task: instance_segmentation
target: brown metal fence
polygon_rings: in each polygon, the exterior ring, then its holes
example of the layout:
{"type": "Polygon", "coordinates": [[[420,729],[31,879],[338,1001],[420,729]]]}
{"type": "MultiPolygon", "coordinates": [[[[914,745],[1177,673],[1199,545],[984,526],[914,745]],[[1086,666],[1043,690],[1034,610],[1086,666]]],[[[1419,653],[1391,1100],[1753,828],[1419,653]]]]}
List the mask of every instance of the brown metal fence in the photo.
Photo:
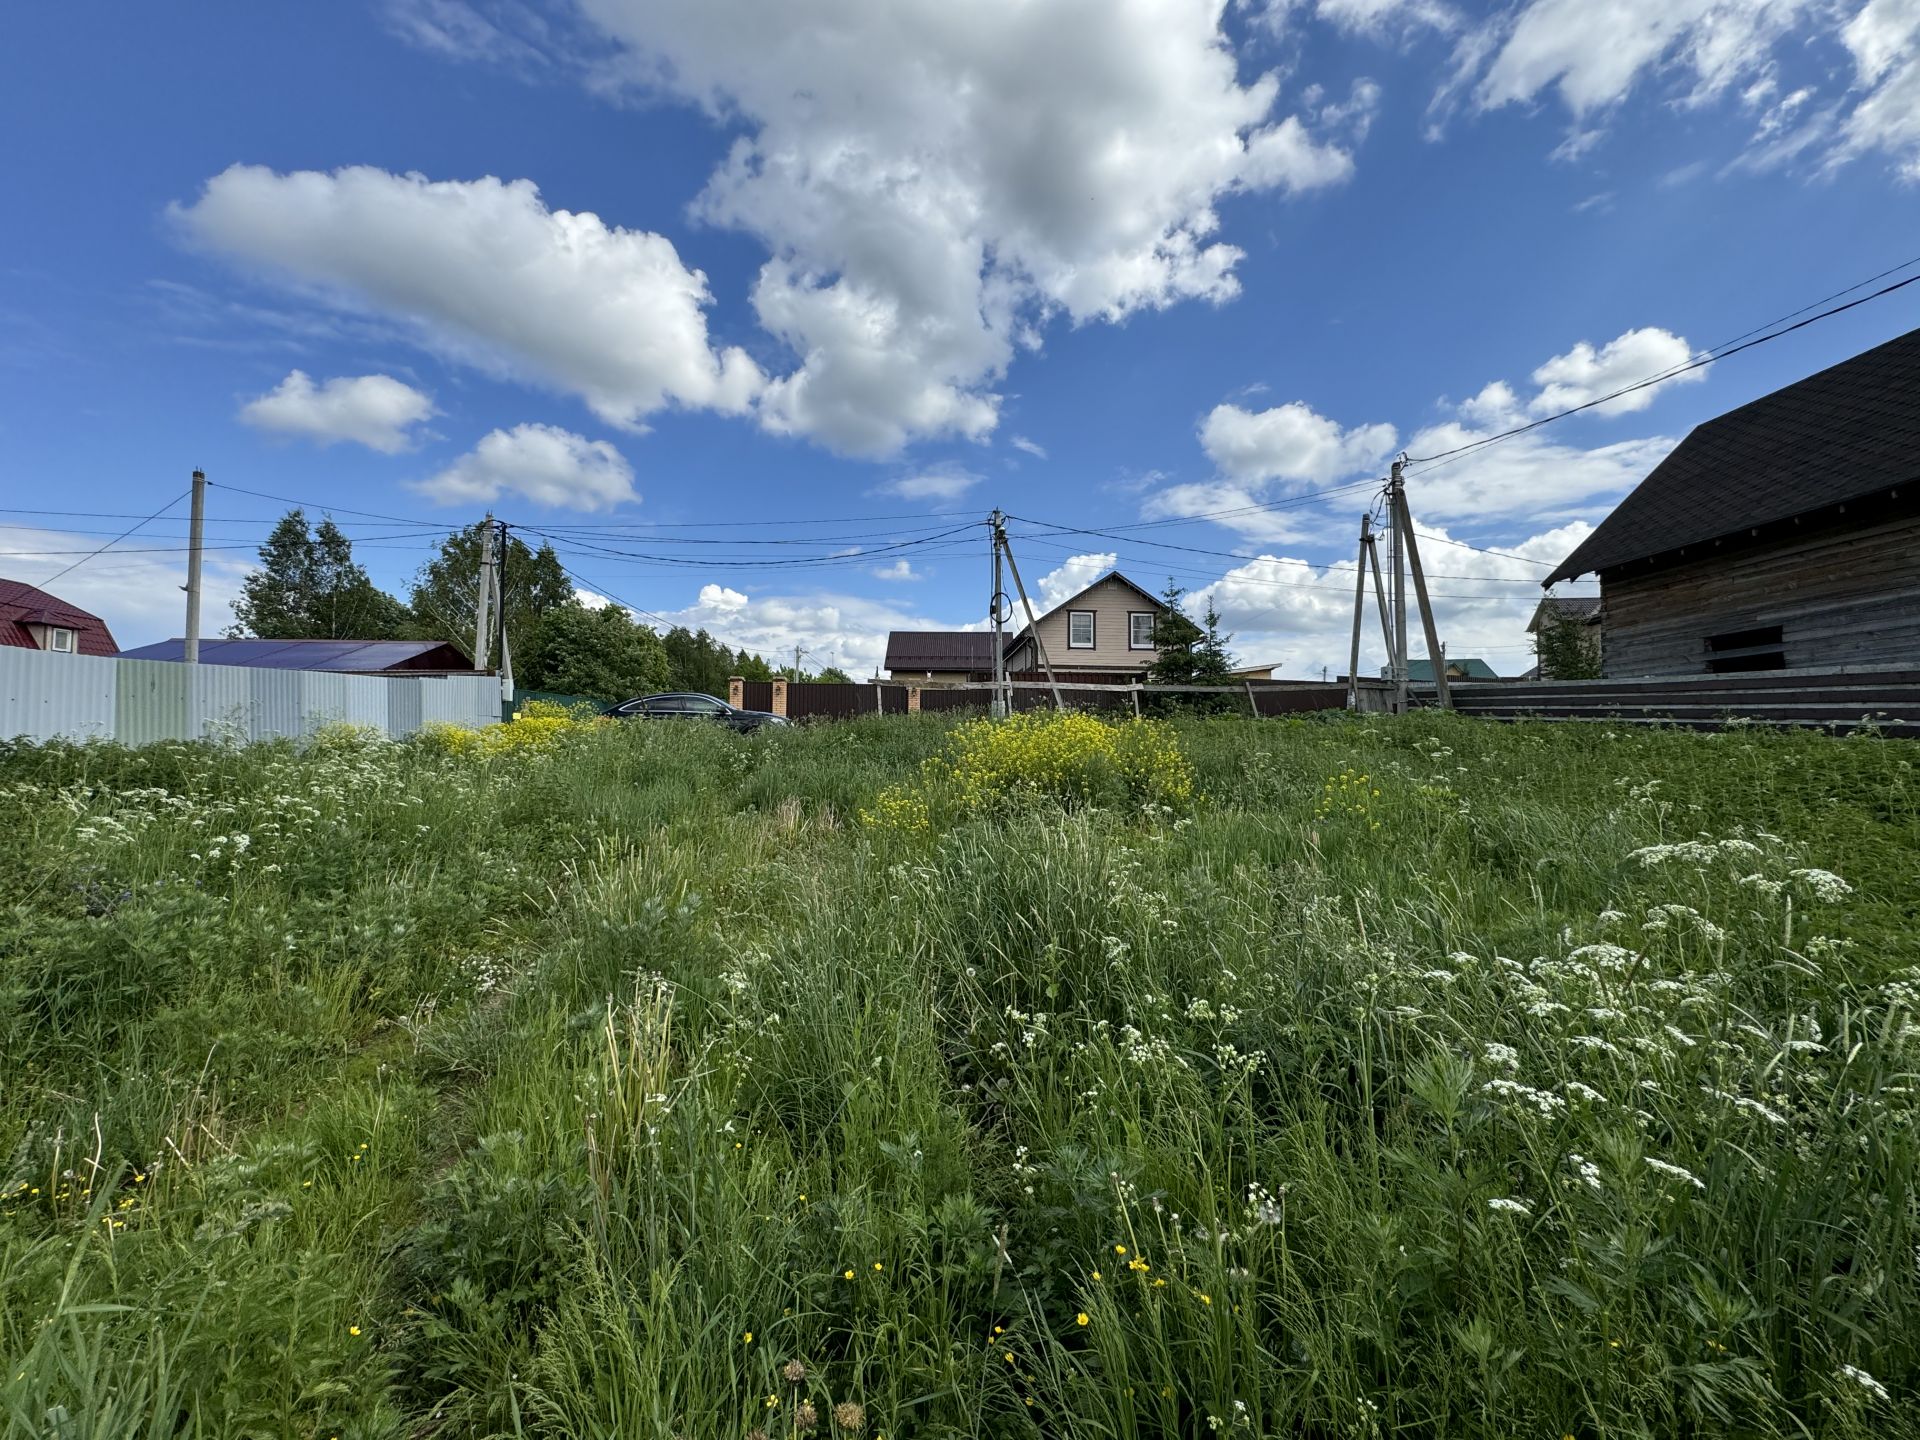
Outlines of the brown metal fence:
{"type": "Polygon", "coordinates": [[[990,706],[990,693],[983,689],[957,689],[928,687],[920,691],[920,709],[924,712],[977,711],[984,713],[990,706]]]}
{"type": "Polygon", "coordinates": [[[907,689],[904,685],[821,682],[802,682],[787,685],[786,712],[790,719],[849,719],[864,715],[889,714],[906,714],[908,707],[907,689]]]}
{"type": "Polygon", "coordinates": [[[770,713],[773,707],[773,683],[769,681],[749,681],[743,681],[741,705],[743,709],[770,713]]]}

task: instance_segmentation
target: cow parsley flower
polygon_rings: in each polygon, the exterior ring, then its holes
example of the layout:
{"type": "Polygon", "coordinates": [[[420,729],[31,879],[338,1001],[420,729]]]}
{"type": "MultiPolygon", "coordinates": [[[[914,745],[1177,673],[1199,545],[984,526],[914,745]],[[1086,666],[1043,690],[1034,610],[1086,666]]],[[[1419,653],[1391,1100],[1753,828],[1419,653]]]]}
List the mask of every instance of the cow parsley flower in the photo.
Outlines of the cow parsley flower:
{"type": "Polygon", "coordinates": [[[1661,1174],[1690,1183],[1698,1190],[1705,1190],[1704,1182],[1692,1173],[1684,1168],[1650,1156],[1645,1158],[1645,1165],[1661,1174]]]}
{"type": "Polygon", "coordinates": [[[1802,881],[1812,892],[1816,899],[1830,903],[1839,901],[1852,893],[1853,887],[1839,876],[1827,870],[1815,868],[1800,868],[1790,872],[1792,878],[1802,881]]]}
{"type": "Polygon", "coordinates": [[[1850,1364],[1843,1364],[1839,1372],[1841,1376],[1854,1382],[1882,1401],[1891,1399],[1885,1386],[1865,1370],[1850,1364]]]}
{"type": "Polygon", "coordinates": [[[1514,1214],[1524,1217],[1532,1217],[1531,1207],[1521,1200],[1505,1197],[1497,1197],[1487,1200],[1488,1209],[1493,1212],[1514,1214]]]}

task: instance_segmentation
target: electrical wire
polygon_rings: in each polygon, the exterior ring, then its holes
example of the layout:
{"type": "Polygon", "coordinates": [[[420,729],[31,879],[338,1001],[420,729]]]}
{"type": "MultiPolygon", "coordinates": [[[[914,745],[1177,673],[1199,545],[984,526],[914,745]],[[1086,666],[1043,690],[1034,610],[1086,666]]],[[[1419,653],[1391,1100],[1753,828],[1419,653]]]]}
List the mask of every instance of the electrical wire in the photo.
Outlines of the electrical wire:
{"type": "Polygon", "coordinates": [[[1762,334],[1746,332],[1751,338],[1713,350],[1709,350],[1667,370],[1588,401],[1495,434],[1428,456],[1407,458],[1410,465],[1429,465],[1473,452],[1637,392],[1782,337],[1830,317],[1877,300],[1920,281],[1919,273],[1851,301],[1808,316],[1782,328],[1762,334]]]}
{"type": "Polygon", "coordinates": [[[694,557],[674,556],[620,549],[571,536],[557,535],[540,526],[518,525],[513,528],[539,535],[551,542],[564,542],[577,549],[614,558],[680,568],[719,568],[764,570],[811,569],[864,564],[879,556],[917,549],[978,528],[983,522],[973,521],[919,538],[861,550],[857,555],[835,554],[773,558],[694,557]]]}
{"type": "MultiPolygon", "coordinates": [[[[125,539],[146,524],[156,519],[191,494],[190,488],[178,495],[150,515],[142,519],[113,539],[89,552],[38,584],[43,585],[52,583],[110,548],[120,540],[125,539]]],[[[9,552],[29,554],[33,552],[9,552]]],[[[135,551],[122,553],[140,553],[135,551]]],[[[62,553],[76,553],[70,551],[62,553]]]]}
{"type": "MultiPolygon", "coordinates": [[[[1046,531],[1023,533],[1021,538],[1046,534],[1078,534],[1118,540],[1124,543],[1144,544],[1160,548],[1236,560],[1244,564],[1259,560],[1279,564],[1302,566],[1317,570],[1327,568],[1309,561],[1267,556],[1249,556],[1236,552],[1181,545],[1134,536],[1123,536],[1116,532],[1075,527],[1060,526],[1046,531]]],[[[1536,583],[1532,578],[1445,574],[1434,572],[1428,578],[1451,579],[1532,585],[1536,583]]],[[[1025,517],[1008,516],[1025,524],[1048,524],[1025,517]]]]}

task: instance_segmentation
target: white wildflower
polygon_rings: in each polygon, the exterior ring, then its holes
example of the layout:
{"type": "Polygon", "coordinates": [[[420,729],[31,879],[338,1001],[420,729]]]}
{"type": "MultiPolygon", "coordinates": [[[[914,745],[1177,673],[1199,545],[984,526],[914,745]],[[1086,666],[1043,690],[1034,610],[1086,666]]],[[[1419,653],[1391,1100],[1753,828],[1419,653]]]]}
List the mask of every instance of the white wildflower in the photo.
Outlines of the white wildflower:
{"type": "Polygon", "coordinates": [[[1498,1197],[1487,1200],[1488,1209],[1493,1212],[1514,1214],[1529,1218],[1532,1214],[1531,1207],[1521,1200],[1504,1197],[1498,1197]]]}
{"type": "Polygon", "coordinates": [[[1852,893],[1853,887],[1839,876],[1827,870],[1815,868],[1800,868],[1790,872],[1792,878],[1802,881],[1818,900],[1829,902],[1837,902],[1852,893]]]}
{"type": "Polygon", "coordinates": [[[1596,1193],[1602,1189],[1601,1174],[1598,1165],[1578,1153],[1571,1153],[1568,1157],[1569,1164],[1573,1166],[1581,1182],[1596,1193]]]}
{"type": "Polygon", "coordinates": [[[1865,1370],[1850,1364],[1842,1364],[1840,1371],[1841,1376],[1856,1383],[1881,1400],[1890,1400],[1890,1395],[1885,1386],[1865,1370]]]}
{"type": "Polygon", "coordinates": [[[1487,1063],[1508,1070],[1518,1069],[1518,1053],[1514,1048],[1503,1044],[1488,1042],[1483,1048],[1483,1056],[1487,1063]]]}
{"type": "Polygon", "coordinates": [[[1653,1157],[1645,1157],[1645,1165],[1661,1174],[1690,1183],[1697,1189],[1704,1191],[1705,1183],[1692,1173],[1684,1168],[1653,1157]]]}

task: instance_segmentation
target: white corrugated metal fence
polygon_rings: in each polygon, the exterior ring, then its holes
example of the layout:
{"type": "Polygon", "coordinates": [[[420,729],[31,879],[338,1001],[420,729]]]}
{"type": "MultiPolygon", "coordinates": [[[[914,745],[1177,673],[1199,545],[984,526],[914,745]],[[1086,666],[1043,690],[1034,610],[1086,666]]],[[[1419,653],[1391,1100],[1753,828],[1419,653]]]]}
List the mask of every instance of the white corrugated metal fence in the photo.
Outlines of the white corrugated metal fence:
{"type": "Polygon", "coordinates": [[[355,675],[61,654],[0,646],[0,739],[112,739],[131,744],[171,739],[216,738],[250,740],[309,735],[325,725],[345,722],[379,729],[395,739],[409,735],[431,720],[473,727],[499,722],[501,683],[491,676],[355,675]]]}

